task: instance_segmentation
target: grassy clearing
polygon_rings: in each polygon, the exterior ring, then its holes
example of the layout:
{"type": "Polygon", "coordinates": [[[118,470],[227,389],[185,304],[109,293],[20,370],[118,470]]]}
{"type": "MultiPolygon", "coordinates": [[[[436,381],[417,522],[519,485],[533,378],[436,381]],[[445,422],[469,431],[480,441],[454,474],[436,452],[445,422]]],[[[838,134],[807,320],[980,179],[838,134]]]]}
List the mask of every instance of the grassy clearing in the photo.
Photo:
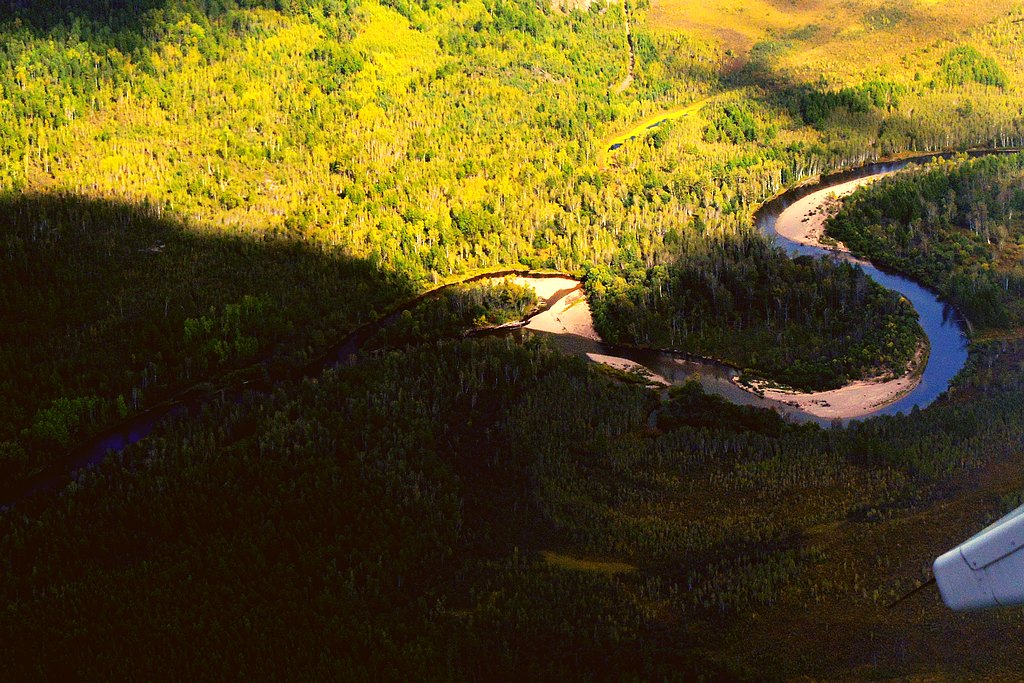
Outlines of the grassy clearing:
{"type": "Polygon", "coordinates": [[[806,0],[792,2],[781,0],[728,0],[712,3],[695,0],[653,0],[647,19],[650,29],[690,32],[718,42],[738,58],[771,51],[782,68],[808,82],[817,81],[820,77],[837,78],[870,70],[901,66],[916,51],[925,50],[937,40],[948,39],[988,23],[1018,7],[1019,3],[1009,0],[980,3],[961,3],[948,0],[903,0],[894,3],[877,0],[854,0],[843,3],[828,3],[806,0]]]}
{"type": "Polygon", "coordinates": [[[707,98],[694,103],[650,115],[624,132],[607,139],[602,145],[600,153],[601,157],[598,165],[603,166],[607,163],[607,157],[621,146],[632,140],[652,132],[655,128],[668,122],[697,115],[710,102],[711,98],[707,98]]]}
{"type": "Polygon", "coordinates": [[[610,576],[616,574],[637,572],[637,567],[627,563],[615,561],[607,561],[574,557],[570,555],[545,550],[541,553],[544,559],[549,565],[572,571],[594,572],[610,576]]]}

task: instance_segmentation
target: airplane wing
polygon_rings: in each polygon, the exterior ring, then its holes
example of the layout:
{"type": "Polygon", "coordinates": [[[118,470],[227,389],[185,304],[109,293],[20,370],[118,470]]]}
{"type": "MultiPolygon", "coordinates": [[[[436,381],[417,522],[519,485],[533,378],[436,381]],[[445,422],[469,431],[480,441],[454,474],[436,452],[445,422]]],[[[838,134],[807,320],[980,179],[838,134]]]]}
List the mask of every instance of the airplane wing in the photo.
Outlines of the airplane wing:
{"type": "Polygon", "coordinates": [[[947,606],[957,611],[1024,604],[1024,552],[1020,552],[1024,547],[1024,505],[989,526],[960,545],[937,558],[933,565],[933,573],[942,598],[947,606]]]}

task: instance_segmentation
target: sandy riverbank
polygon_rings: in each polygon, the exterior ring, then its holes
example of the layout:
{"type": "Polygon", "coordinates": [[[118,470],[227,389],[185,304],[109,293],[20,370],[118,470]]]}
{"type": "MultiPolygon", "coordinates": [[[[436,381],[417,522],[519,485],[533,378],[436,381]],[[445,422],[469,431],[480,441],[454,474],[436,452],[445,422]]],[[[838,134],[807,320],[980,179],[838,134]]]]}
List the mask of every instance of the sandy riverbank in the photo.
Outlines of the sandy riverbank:
{"type": "MultiPolygon", "coordinates": [[[[594,327],[591,311],[580,282],[569,278],[555,278],[537,279],[520,277],[515,279],[516,284],[532,287],[540,298],[546,302],[564,294],[550,309],[532,318],[526,326],[526,329],[562,335],[572,335],[599,342],[601,339],[594,327]]],[[[669,380],[637,362],[617,356],[593,353],[585,353],[590,361],[628,372],[638,372],[648,376],[655,384],[671,385],[669,380]]]]}
{"type": "Polygon", "coordinates": [[[907,374],[891,380],[857,380],[837,389],[818,392],[802,392],[777,388],[769,388],[765,383],[751,382],[751,387],[736,383],[745,389],[752,390],[768,399],[787,404],[807,413],[823,419],[850,419],[866,416],[894,402],[915,388],[921,379],[916,369],[924,359],[923,352],[918,354],[907,374]]]}
{"type": "Polygon", "coordinates": [[[667,387],[673,384],[670,380],[655,372],[638,362],[617,356],[613,356],[593,353],[586,353],[587,358],[593,362],[605,365],[622,371],[639,373],[647,378],[651,383],[667,387]]]}
{"type": "Polygon", "coordinates": [[[776,220],[775,229],[779,235],[797,243],[849,254],[849,250],[841,242],[831,241],[823,242],[825,220],[838,208],[839,200],[851,194],[857,189],[875,181],[890,173],[883,173],[845,182],[810,194],[787,207],[776,220]]]}
{"type": "Polygon", "coordinates": [[[601,340],[594,327],[591,312],[580,282],[570,278],[546,278],[542,279],[518,277],[514,279],[517,285],[532,287],[540,298],[546,302],[564,293],[569,292],[550,309],[530,319],[526,329],[557,334],[570,334],[597,341],[601,340]]]}

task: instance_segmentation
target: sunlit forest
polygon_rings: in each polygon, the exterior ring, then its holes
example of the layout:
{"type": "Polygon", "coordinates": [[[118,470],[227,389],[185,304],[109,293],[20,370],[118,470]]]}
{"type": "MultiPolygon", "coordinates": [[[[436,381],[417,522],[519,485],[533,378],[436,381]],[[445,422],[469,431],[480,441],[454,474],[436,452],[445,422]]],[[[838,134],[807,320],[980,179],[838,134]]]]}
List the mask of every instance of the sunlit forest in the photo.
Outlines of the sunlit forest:
{"type": "Polygon", "coordinates": [[[1024,500],[1024,138],[1024,7],[1017,2],[718,0],[0,0],[0,650],[5,680],[239,679],[360,680],[1007,680],[1019,677],[1020,609],[954,614],[931,589],[891,603],[928,581],[933,560],[1024,500]],[[911,301],[869,277],[858,258],[922,284],[962,320],[968,359],[937,400],[897,415],[814,421],[714,394],[695,376],[667,387],[646,371],[599,364],[567,349],[565,333],[530,331],[533,316],[588,312],[596,336],[618,347],[700,359],[789,392],[820,392],[901,377],[919,382],[931,343],[911,301]],[[754,219],[767,202],[850,168],[941,152],[945,155],[891,174],[830,205],[823,235],[853,252],[850,260],[791,254],[754,219]],[[572,281],[584,297],[561,312],[526,277],[572,281]]]}

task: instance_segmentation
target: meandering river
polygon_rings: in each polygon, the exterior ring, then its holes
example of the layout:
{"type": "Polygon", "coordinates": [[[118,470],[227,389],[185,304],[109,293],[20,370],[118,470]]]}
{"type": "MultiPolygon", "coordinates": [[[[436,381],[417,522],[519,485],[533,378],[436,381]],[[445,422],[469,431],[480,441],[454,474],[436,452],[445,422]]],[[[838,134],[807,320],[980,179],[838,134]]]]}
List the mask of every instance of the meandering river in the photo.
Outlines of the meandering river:
{"type": "MultiPolygon", "coordinates": [[[[537,284],[547,281],[547,287],[539,287],[545,305],[523,327],[550,335],[555,344],[565,351],[619,367],[644,367],[655,380],[674,385],[697,379],[705,389],[740,404],[770,407],[797,421],[814,421],[824,425],[840,419],[907,412],[916,406],[927,406],[946,390],[951,379],[960,371],[967,359],[967,341],[959,315],[932,292],[909,279],[863,263],[864,271],[880,284],[905,296],[918,312],[931,349],[919,381],[896,400],[878,408],[831,416],[823,409],[814,414],[781,397],[777,399],[756,394],[736,384],[737,370],[721,363],[677,353],[621,347],[604,343],[596,335],[578,282],[560,274],[540,274],[514,270],[472,276],[463,283],[515,275],[537,284]]],[[[13,504],[39,492],[57,489],[67,483],[75,470],[99,463],[112,452],[118,452],[149,435],[159,423],[170,417],[190,413],[212,400],[238,401],[245,391],[269,391],[258,381],[221,388],[192,388],[174,399],[151,408],[91,438],[56,463],[28,479],[0,491],[0,506],[13,504]]],[[[765,233],[772,236],[793,255],[852,257],[784,238],[775,231],[776,222],[788,207],[814,193],[828,193],[829,189],[852,180],[889,173],[938,155],[907,160],[873,164],[825,177],[816,183],[792,189],[764,205],[755,216],[756,225],[765,233]]],[[[443,287],[410,300],[382,318],[358,328],[303,369],[300,374],[312,375],[349,360],[382,328],[392,323],[400,314],[439,294],[443,287]]]]}
{"type": "Polygon", "coordinates": [[[792,189],[764,205],[755,215],[756,225],[792,255],[827,256],[855,261],[878,283],[901,294],[909,300],[917,312],[930,347],[922,369],[888,381],[862,381],[835,391],[792,395],[777,390],[758,395],[736,384],[737,370],[724,364],[666,352],[618,347],[606,344],[592,336],[543,326],[542,330],[553,333],[555,341],[563,350],[584,355],[596,361],[623,366],[642,366],[655,378],[675,385],[695,378],[707,390],[737,403],[772,408],[799,422],[813,421],[823,425],[874,416],[908,412],[916,406],[924,408],[947,390],[949,383],[962,368],[967,358],[967,340],[959,314],[931,291],[908,278],[889,272],[830,249],[796,242],[776,233],[776,223],[789,209],[804,210],[795,218],[802,219],[804,211],[817,211],[836,187],[858,180],[878,177],[937,156],[873,164],[824,177],[817,182],[792,189]]]}
{"type": "Polygon", "coordinates": [[[866,180],[900,170],[911,164],[918,163],[934,158],[938,155],[884,163],[870,164],[857,169],[828,176],[817,184],[792,190],[765,205],[756,215],[757,226],[765,233],[772,236],[792,255],[830,256],[855,262],[862,267],[867,275],[886,288],[896,291],[909,300],[919,315],[919,321],[928,339],[929,351],[927,362],[914,387],[896,400],[865,415],[886,415],[908,412],[915,407],[925,407],[947,390],[950,382],[963,367],[967,359],[967,339],[962,318],[953,307],[939,299],[937,294],[905,276],[883,270],[867,262],[853,258],[847,253],[799,242],[779,234],[776,230],[776,223],[786,209],[801,200],[857,180],[866,180]]]}

